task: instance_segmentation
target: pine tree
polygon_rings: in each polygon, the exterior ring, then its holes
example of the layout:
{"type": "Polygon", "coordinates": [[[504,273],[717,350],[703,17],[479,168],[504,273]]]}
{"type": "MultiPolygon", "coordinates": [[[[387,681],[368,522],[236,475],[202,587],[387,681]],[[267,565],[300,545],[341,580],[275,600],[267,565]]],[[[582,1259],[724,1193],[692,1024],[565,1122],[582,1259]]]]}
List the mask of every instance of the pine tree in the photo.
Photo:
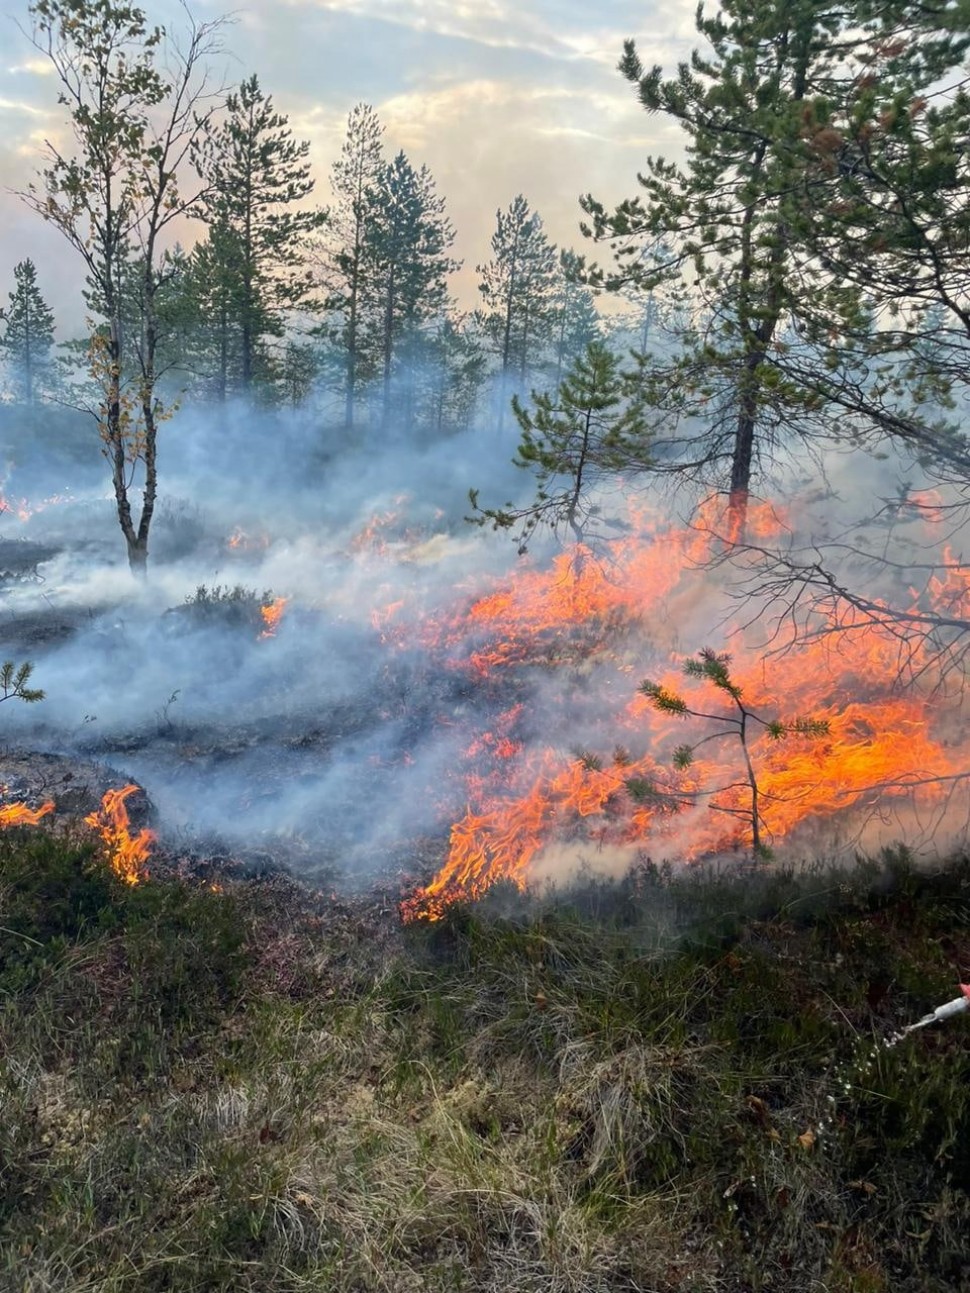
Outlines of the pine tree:
{"type": "Polygon", "coordinates": [[[54,339],[54,315],[44,300],[37,283],[35,266],[30,258],[18,263],[14,269],[14,290],[9,293],[9,305],[0,315],[5,326],[0,346],[5,352],[16,398],[31,408],[34,404],[38,389],[48,368],[54,339]]]}
{"type": "Polygon", "coordinates": [[[293,408],[297,408],[306,403],[320,374],[321,366],[318,347],[311,342],[289,338],[284,347],[280,369],[279,378],[285,402],[293,408]]]}
{"type": "Polygon", "coordinates": [[[522,434],[514,464],[535,474],[537,488],[534,502],[518,507],[509,502],[502,508],[480,508],[477,489],[469,493],[477,524],[491,523],[494,529],[519,529],[516,539],[520,554],[525,552],[537,527],[546,526],[558,534],[568,530],[577,544],[587,546],[594,537],[595,523],[600,514],[597,487],[621,470],[643,470],[650,464],[650,433],[638,403],[630,398],[629,378],[621,371],[618,357],[601,341],[592,341],[574,361],[555,394],[532,391],[532,409],[523,406],[516,395],[511,403],[522,434]]]}
{"type": "Polygon", "coordinates": [[[565,369],[589,344],[601,336],[601,324],[592,293],[581,281],[581,261],[575,252],[564,249],[560,252],[555,291],[551,301],[550,316],[554,362],[554,379],[557,387],[565,369]]]}
{"type": "Polygon", "coordinates": [[[964,401],[970,368],[970,269],[966,252],[970,231],[970,180],[965,161],[970,124],[970,95],[961,61],[970,45],[970,5],[963,3],[920,14],[926,26],[918,41],[899,26],[873,41],[861,60],[863,70],[842,100],[816,105],[808,123],[813,147],[812,187],[824,199],[800,210],[799,234],[824,272],[857,292],[866,305],[868,381],[846,384],[841,356],[847,338],[826,336],[826,363],[800,376],[825,398],[878,431],[914,446],[923,458],[956,467],[965,478],[970,470],[970,442],[959,420],[940,421],[938,409],[964,401]]]}
{"type": "Polygon", "coordinates": [[[446,312],[424,332],[424,354],[422,358],[415,423],[434,437],[453,434],[472,426],[487,371],[487,356],[473,319],[446,312]]]}
{"type": "Polygon", "coordinates": [[[536,368],[549,341],[557,272],[556,250],[545,235],[541,216],[531,211],[525,198],[518,194],[506,212],[496,211],[496,228],[491,240],[492,260],[476,268],[480,275],[479,290],[483,299],[482,316],[484,330],[491,339],[500,366],[502,405],[513,382],[520,390],[525,388],[530,373],[536,368]]]}
{"type": "Polygon", "coordinates": [[[227,116],[217,124],[209,123],[194,152],[195,165],[207,186],[208,196],[197,212],[218,233],[209,239],[213,279],[226,318],[222,344],[228,361],[222,366],[220,384],[228,385],[229,328],[239,329],[239,387],[247,394],[260,376],[260,345],[266,337],[281,337],[285,331],[285,312],[309,305],[315,288],[306,255],[307,238],[325,222],[325,213],[296,207],[311,195],[314,187],[308,161],[309,143],[294,140],[286,117],[276,112],[253,74],[226,100],[227,116]]]}
{"type": "Polygon", "coordinates": [[[198,311],[198,328],[194,338],[193,361],[199,389],[203,395],[224,403],[231,392],[242,385],[242,253],[236,233],[225,222],[217,221],[209,229],[207,237],[196,244],[191,255],[188,270],[187,290],[193,295],[198,311]]]}
{"type": "Polygon", "coordinates": [[[845,368],[864,356],[868,339],[858,288],[822,270],[807,227],[825,207],[826,188],[838,173],[837,161],[827,176],[818,162],[834,145],[826,123],[837,105],[856,95],[859,61],[892,30],[899,58],[937,70],[943,65],[927,56],[920,29],[934,21],[931,11],[897,1],[855,13],[825,0],[725,0],[713,18],[698,12],[697,27],[712,52],[694,54],[675,79],[664,81],[661,67],[643,68],[632,41],[627,41],[620,68],[647,110],[679,123],[686,137],[686,161],[681,165],[650,157],[640,181],[644,193],[610,213],[589,196],[582,203],[591,220],[585,232],[614,241],[618,270],[598,280],[616,288],[634,280],[647,289],[672,280],[688,281],[699,310],[698,326],[688,331],[678,360],[653,371],[652,391],[674,416],[697,413],[711,425],[711,452],[690,451],[689,458],[721,471],[726,430],[731,428],[725,484],[739,533],[759,453],[776,427],[816,436],[822,404],[786,358],[794,335],[803,347],[833,335],[859,338],[836,359],[845,368]]]}
{"type": "Polygon", "coordinates": [[[365,353],[364,345],[366,334],[363,313],[366,294],[367,250],[378,215],[377,203],[384,165],[381,140],[383,129],[373,108],[365,104],[357,104],[348,117],[347,133],[340,156],[331,169],[331,188],[334,198],[328,226],[328,238],[323,254],[323,282],[328,291],[327,308],[338,315],[338,325],[328,330],[344,354],[344,421],[347,432],[354,430],[356,398],[362,377],[369,376],[374,357],[365,353]]]}
{"type": "Polygon", "coordinates": [[[396,373],[407,380],[399,383],[404,426],[411,424],[414,412],[412,394],[413,364],[418,360],[421,327],[441,315],[447,303],[447,276],[461,265],[447,254],[455,233],[445,213],[444,199],[436,194],[434,181],[426,166],[416,171],[402,151],[380,171],[374,198],[374,216],[366,227],[364,256],[366,260],[364,305],[370,309],[371,326],[380,357],[382,385],[382,423],[386,428],[391,421],[393,381],[396,373]]]}
{"type": "Polygon", "coordinates": [[[724,738],[737,742],[740,747],[747,790],[747,805],[739,799],[740,783],[735,781],[718,788],[705,787],[685,792],[683,787],[664,790],[640,778],[626,779],[626,788],[635,802],[652,802],[674,811],[702,800],[718,811],[737,818],[749,828],[753,855],[757,859],[768,859],[772,853],[765,841],[760,789],[751,750],[756,734],[764,734],[773,742],[792,736],[818,738],[829,734],[829,721],[804,715],[791,720],[767,720],[748,706],[741,687],[731,675],[729,655],[706,648],[684,661],[684,672],[688,679],[709,682],[726,702],[727,713],[712,713],[691,708],[686,699],[661,684],[645,679],[638,690],[659,713],[679,718],[698,717],[713,725],[713,729],[692,744],[682,743],[673,752],[673,766],[681,773],[693,765],[697,749],[715,739],[724,738]]]}

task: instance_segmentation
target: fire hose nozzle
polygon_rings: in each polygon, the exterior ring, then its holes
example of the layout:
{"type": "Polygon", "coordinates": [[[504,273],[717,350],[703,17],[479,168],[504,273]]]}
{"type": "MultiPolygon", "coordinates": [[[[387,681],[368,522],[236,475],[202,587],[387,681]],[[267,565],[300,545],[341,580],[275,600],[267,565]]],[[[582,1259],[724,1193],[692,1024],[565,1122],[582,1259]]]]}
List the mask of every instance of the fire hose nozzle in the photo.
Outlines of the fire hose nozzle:
{"type": "Polygon", "coordinates": [[[937,1008],[933,1012],[933,1019],[942,1020],[966,1011],[970,1009],[970,989],[962,984],[960,989],[964,995],[952,1000],[937,1008]]]}

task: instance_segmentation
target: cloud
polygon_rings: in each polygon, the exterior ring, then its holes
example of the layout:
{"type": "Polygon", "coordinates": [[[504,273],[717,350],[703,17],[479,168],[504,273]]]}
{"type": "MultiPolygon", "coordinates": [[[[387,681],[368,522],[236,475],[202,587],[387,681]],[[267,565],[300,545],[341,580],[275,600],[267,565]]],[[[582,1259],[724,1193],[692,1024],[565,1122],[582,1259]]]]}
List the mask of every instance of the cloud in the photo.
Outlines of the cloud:
{"type": "Polygon", "coordinates": [[[24,115],[32,117],[46,117],[48,114],[32,105],[21,101],[15,101],[0,97],[0,112],[5,112],[20,115],[24,115]]]}
{"type": "MultiPolygon", "coordinates": [[[[644,63],[661,62],[671,73],[692,45],[693,0],[682,0],[661,10],[649,0],[605,0],[593,9],[581,0],[383,0],[250,0],[225,35],[229,83],[255,72],[298,138],[308,140],[318,203],[329,200],[328,176],[344,140],[348,112],[357,101],[372,103],[385,126],[388,155],[403,149],[416,165],[428,164],[459,236],[453,252],[466,262],[454,288],[466,308],[478,303],[474,266],[487,259],[495,212],[521,191],[542,215],[551,238],[562,246],[579,244],[577,195],[589,191],[609,205],[631,195],[647,153],[680,156],[680,134],[659,117],[646,115],[616,69],[624,37],[634,37],[644,63]]],[[[0,110],[4,124],[0,161],[7,190],[23,186],[40,164],[43,137],[52,138],[64,124],[47,71],[24,33],[18,32],[6,51],[7,67],[0,67],[0,110]]],[[[9,237],[11,198],[0,189],[0,264],[12,263],[9,237]]],[[[148,17],[179,30],[177,0],[155,0],[148,17]]],[[[218,0],[198,0],[201,10],[214,10],[218,0]]]]}
{"type": "Polygon", "coordinates": [[[42,77],[47,77],[54,74],[53,64],[46,58],[38,57],[28,57],[18,64],[6,68],[7,73],[14,75],[27,74],[42,77]]]}
{"type": "Polygon", "coordinates": [[[476,0],[472,3],[455,3],[451,0],[285,0],[289,8],[313,7],[327,12],[348,15],[373,23],[392,24],[417,32],[458,39],[498,49],[524,49],[546,57],[581,57],[585,55],[563,42],[552,28],[527,7],[514,7],[495,0],[476,0]]]}
{"type": "Polygon", "coordinates": [[[542,59],[566,62],[590,62],[614,69],[624,38],[643,31],[645,22],[661,47],[693,35],[693,8],[665,6],[662,16],[623,0],[609,0],[600,8],[614,20],[608,25],[591,26],[589,6],[554,0],[537,0],[524,4],[511,4],[498,0],[474,0],[457,3],[453,0],[283,0],[288,8],[310,10],[357,20],[364,25],[391,25],[424,35],[465,42],[492,50],[525,52],[542,59]]]}

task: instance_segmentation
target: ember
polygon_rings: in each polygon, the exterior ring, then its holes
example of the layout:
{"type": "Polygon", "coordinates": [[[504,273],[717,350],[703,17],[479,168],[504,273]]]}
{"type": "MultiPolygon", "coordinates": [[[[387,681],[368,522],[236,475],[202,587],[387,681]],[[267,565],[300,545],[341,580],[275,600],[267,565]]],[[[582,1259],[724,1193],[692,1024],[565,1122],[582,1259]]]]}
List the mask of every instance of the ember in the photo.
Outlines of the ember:
{"type": "Polygon", "coordinates": [[[17,517],[20,522],[27,522],[33,516],[52,506],[68,503],[74,501],[73,495],[67,494],[56,494],[45,497],[39,503],[31,504],[26,498],[9,499],[0,491],[0,515],[5,514],[17,517]]]}
{"type": "Polygon", "coordinates": [[[28,504],[26,499],[14,500],[8,499],[0,492],[0,514],[4,513],[14,515],[22,522],[28,521],[33,512],[28,504]]]}
{"type": "Polygon", "coordinates": [[[147,878],[146,862],[150,854],[150,847],[156,838],[156,833],[145,827],[132,837],[129,829],[130,823],[126,800],[140,789],[136,784],[129,784],[119,789],[112,789],[105,792],[99,810],[90,814],[84,818],[85,823],[98,831],[107,848],[109,860],[116,874],[126,883],[133,885],[147,878]]]}

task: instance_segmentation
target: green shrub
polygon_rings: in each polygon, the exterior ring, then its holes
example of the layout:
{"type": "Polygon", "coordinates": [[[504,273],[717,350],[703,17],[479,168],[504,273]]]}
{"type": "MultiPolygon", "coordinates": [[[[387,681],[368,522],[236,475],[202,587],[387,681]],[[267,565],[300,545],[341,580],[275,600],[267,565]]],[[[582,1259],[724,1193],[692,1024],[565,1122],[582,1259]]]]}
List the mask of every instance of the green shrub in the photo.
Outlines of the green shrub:
{"type": "Polygon", "coordinates": [[[262,608],[271,604],[274,596],[268,589],[261,594],[255,590],[238,585],[233,587],[218,585],[213,586],[199,585],[193,595],[187,597],[182,605],[169,611],[169,615],[177,615],[199,625],[220,625],[232,628],[243,628],[261,630],[264,626],[262,608]]]}

